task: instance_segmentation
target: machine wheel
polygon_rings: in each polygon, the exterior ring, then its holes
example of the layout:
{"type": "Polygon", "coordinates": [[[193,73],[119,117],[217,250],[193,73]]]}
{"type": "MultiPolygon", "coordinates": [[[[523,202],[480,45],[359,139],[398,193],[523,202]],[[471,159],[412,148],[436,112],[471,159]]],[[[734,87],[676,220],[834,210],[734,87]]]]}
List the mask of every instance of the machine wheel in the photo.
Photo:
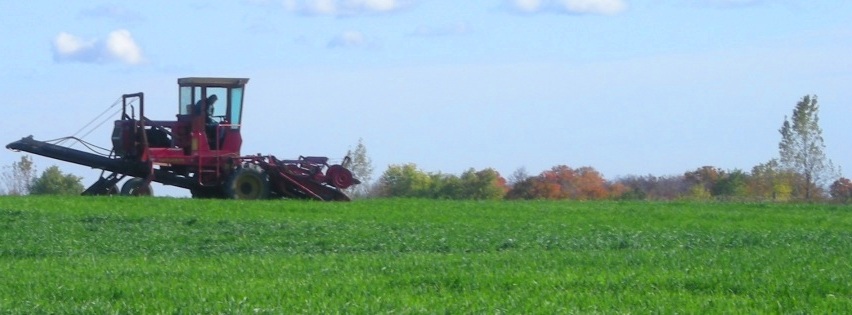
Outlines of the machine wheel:
{"type": "Polygon", "coordinates": [[[254,168],[239,168],[233,172],[226,182],[225,187],[225,192],[227,197],[233,199],[264,199],[268,198],[270,189],[268,179],[265,173],[254,168]]]}
{"type": "Polygon", "coordinates": [[[121,195],[138,196],[149,196],[153,195],[153,191],[150,185],[151,184],[145,185],[145,180],[141,178],[132,178],[127,181],[122,187],[121,191],[121,195]]]}
{"type": "Polygon", "coordinates": [[[349,187],[353,184],[353,176],[351,172],[344,167],[340,165],[333,165],[329,167],[326,173],[326,183],[337,188],[341,189],[345,189],[349,187]]]}

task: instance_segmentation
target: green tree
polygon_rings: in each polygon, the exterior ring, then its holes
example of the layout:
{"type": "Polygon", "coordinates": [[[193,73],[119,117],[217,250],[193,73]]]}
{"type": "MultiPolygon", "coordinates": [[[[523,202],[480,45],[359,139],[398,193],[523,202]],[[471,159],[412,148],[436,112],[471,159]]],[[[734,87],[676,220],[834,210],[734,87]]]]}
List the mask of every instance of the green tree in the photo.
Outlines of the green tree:
{"type": "Polygon", "coordinates": [[[461,175],[460,179],[461,183],[460,187],[462,192],[460,198],[461,199],[488,200],[495,200],[502,199],[506,193],[508,189],[506,185],[506,181],[495,169],[489,168],[477,171],[471,167],[461,175]]]}
{"type": "Polygon", "coordinates": [[[692,200],[709,200],[712,196],[709,190],[706,189],[703,185],[699,184],[694,184],[696,185],[691,186],[688,191],[686,196],[683,196],[687,199],[692,200]]]}
{"type": "Polygon", "coordinates": [[[71,174],[63,174],[58,167],[54,165],[46,169],[41,176],[34,179],[30,188],[30,193],[36,195],[76,195],[81,193],[85,189],[81,182],[82,178],[71,174]]]}
{"type": "Polygon", "coordinates": [[[728,172],[721,172],[719,178],[713,187],[712,193],[716,196],[731,197],[745,197],[747,194],[747,186],[748,174],[738,169],[728,172]]]}
{"type": "Polygon", "coordinates": [[[390,165],[379,179],[379,190],[381,195],[387,197],[432,197],[432,178],[429,174],[422,171],[417,168],[416,164],[411,163],[402,165],[390,165]]]}
{"type": "Polygon", "coordinates": [[[429,193],[425,195],[430,198],[441,199],[463,199],[462,192],[463,185],[461,180],[458,176],[451,174],[444,174],[440,173],[435,173],[429,174],[430,178],[430,184],[429,193]]]}
{"type": "Polygon", "coordinates": [[[1,176],[3,184],[5,187],[3,193],[10,195],[25,195],[29,193],[33,180],[36,176],[36,170],[32,158],[27,155],[22,156],[20,161],[12,163],[10,166],[5,166],[1,176]]]}
{"type": "Polygon", "coordinates": [[[785,117],[780,131],[782,138],[779,144],[780,163],[783,168],[790,170],[802,176],[803,182],[798,184],[796,188],[803,193],[801,197],[809,201],[821,196],[814,190],[824,186],[827,180],[837,177],[837,173],[831,161],[825,155],[825,148],[818,116],[819,107],[816,96],[805,95],[795,106],[792,117],[785,117]]]}
{"type": "Polygon", "coordinates": [[[367,154],[367,150],[362,138],[359,138],[358,142],[354,150],[351,149],[347,151],[347,156],[350,157],[350,163],[344,166],[350,170],[355,178],[361,181],[361,184],[350,187],[348,191],[354,198],[362,198],[367,196],[370,192],[373,169],[371,158],[367,154]]]}

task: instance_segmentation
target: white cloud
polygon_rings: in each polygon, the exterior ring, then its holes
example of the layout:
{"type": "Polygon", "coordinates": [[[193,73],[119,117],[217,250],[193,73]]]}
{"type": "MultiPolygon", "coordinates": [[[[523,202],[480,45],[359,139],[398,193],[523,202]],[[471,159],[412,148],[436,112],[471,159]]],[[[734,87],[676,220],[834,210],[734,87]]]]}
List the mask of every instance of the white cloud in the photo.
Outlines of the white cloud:
{"type": "Polygon", "coordinates": [[[309,10],[317,14],[335,14],[338,10],[337,3],[333,0],[313,0],[306,3],[308,10],[309,10]]]}
{"type": "Polygon", "coordinates": [[[129,31],[121,29],[112,32],[109,34],[106,45],[107,51],[109,55],[127,64],[139,64],[142,60],[141,50],[132,37],[129,31]]]}
{"type": "Polygon", "coordinates": [[[546,11],[550,11],[563,12],[575,14],[590,14],[613,15],[620,13],[626,10],[628,6],[626,0],[510,0],[510,6],[516,10],[523,13],[534,13],[546,11]]]}
{"type": "Polygon", "coordinates": [[[513,0],[513,4],[515,8],[523,12],[529,13],[539,11],[542,6],[542,0],[513,0]]]}
{"type": "Polygon", "coordinates": [[[97,55],[93,53],[96,49],[97,40],[86,40],[71,34],[62,32],[53,40],[54,59],[58,61],[70,61],[91,62],[96,61],[97,55]]]}
{"type": "Polygon", "coordinates": [[[406,0],[283,0],[283,6],[289,11],[302,14],[315,15],[322,15],[341,16],[391,12],[400,9],[410,2],[406,0]]]}
{"type": "Polygon", "coordinates": [[[58,34],[54,41],[54,46],[58,53],[65,55],[71,55],[80,53],[80,52],[88,50],[94,47],[95,40],[84,40],[78,37],[68,33],[62,32],[58,34]]]}
{"type": "Polygon", "coordinates": [[[119,29],[109,33],[105,42],[95,39],[85,39],[65,32],[61,32],[53,39],[53,56],[55,61],[62,62],[101,63],[112,62],[119,62],[132,65],[141,63],[143,59],[141,48],[137,45],[129,31],[123,29],[119,29]]]}
{"type": "Polygon", "coordinates": [[[622,12],[628,8],[625,0],[562,0],[562,3],[565,9],[571,12],[582,13],[612,15],[622,12]]]}

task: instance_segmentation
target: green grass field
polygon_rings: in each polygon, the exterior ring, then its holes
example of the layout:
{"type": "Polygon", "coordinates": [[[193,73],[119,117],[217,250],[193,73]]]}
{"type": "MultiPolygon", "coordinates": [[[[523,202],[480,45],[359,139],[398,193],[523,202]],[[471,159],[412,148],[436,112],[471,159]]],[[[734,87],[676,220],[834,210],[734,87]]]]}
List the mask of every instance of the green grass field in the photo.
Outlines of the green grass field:
{"type": "Polygon", "coordinates": [[[326,203],[295,201],[258,201],[252,202],[156,198],[28,197],[0,197],[0,313],[204,313],[280,314],[285,313],[508,313],[512,314],[617,313],[852,313],[852,206],[720,203],[570,202],[483,202],[408,200],[374,200],[345,203],[326,203]]]}

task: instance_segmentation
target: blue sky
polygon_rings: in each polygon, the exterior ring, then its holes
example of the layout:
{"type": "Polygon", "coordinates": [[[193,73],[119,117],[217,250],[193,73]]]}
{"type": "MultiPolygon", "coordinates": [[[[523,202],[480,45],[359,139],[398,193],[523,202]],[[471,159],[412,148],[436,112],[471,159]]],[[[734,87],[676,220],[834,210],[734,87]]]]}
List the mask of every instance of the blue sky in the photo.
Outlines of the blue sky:
{"type": "MultiPolygon", "coordinates": [[[[7,143],[31,134],[43,140],[71,135],[126,93],[145,92],[148,117],[170,120],[177,111],[176,78],[190,76],[249,77],[243,123],[243,154],[265,153],[283,157],[318,155],[340,157],[363,137],[378,176],[389,164],[414,163],[427,172],[459,173],[468,168],[493,167],[506,176],[522,166],[532,175],[556,165],[593,166],[609,179],[631,174],[673,175],[705,165],[746,170],[777,156],[778,128],[803,94],[817,94],[828,157],[841,167],[852,165],[848,119],[852,114],[852,2],[839,0],[490,0],[468,1],[430,0],[237,0],[227,1],[5,1],[0,4],[0,94],[6,118],[0,129],[7,143]]],[[[99,172],[44,158],[35,158],[40,170],[55,164],[92,182],[99,172]]],[[[85,140],[108,147],[111,122],[88,135],[85,140]]],[[[8,165],[20,158],[20,153],[1,153],[0,164],[8,165]]]]}

